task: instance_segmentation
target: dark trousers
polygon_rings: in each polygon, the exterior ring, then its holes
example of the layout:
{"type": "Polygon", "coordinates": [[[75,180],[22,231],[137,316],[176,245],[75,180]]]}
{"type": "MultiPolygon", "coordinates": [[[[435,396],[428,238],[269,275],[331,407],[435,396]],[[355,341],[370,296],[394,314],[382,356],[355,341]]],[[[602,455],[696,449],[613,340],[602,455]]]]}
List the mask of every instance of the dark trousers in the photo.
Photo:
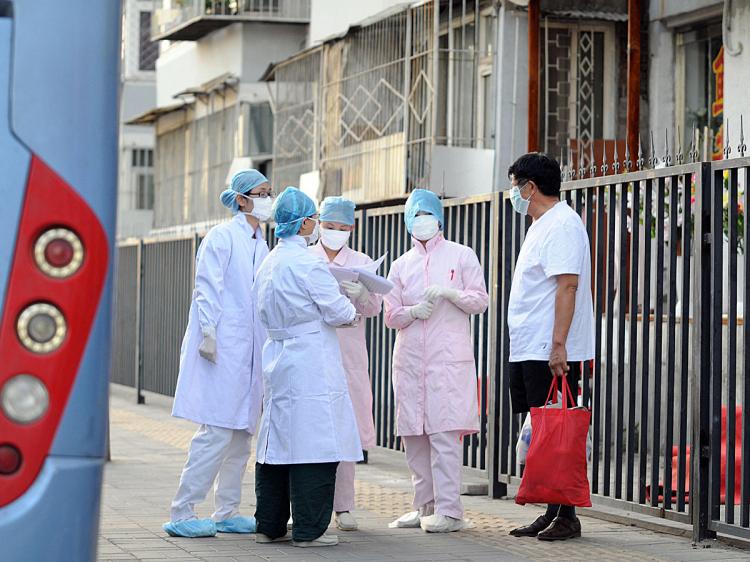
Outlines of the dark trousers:
{"type": "Polygon", "coordinates": [[[335,488],[335,481],[338,462],[326,463],[278,465],[256,463],[255,472],[256,510],[257,532],[266,535],[272,539],[284,536],[287,532],[287,523],[290,516],[290,504],[294,523],[292,534],[294,541],[312,541],[323,535],[331,521],[335,488]]]}

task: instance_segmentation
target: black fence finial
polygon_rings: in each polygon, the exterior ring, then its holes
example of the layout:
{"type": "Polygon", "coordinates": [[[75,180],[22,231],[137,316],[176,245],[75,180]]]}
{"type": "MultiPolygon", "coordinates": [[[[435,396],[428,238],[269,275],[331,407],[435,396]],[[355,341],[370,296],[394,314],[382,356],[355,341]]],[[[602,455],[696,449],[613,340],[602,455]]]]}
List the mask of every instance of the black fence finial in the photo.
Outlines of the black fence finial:
{"type": "Polygon", "coordinates": [[[744,141],[744,135],[743,116],[744,115],[740,114],[740,142],[737,148],[740,155],[740,157],[744,157],[746,150],[747,152],[747,147],[744,141]]]}
{"type": "Polygon", "coordinates": [[[665,155],[662,159],[662,162],[667,166],[671,166],[672,162],[672,157],[669,150],[668,134],[669,134],[668,128],[665,128],[665,155]]]}
{"type": "Polygon", "coordinates": [[[572,152],[572,148],[569,142],[568,144],[568,161],[569,175],[571,180],[574,180],[576,177],[576,170],[573,164],[572,152]]]}
{"type": "Polygon", "coordinates": [[[724,159],[729,159],[732,150],[730,145],[729,124],[729,118],[727,118],[724,124],[724,128],[725,146],[723,151],[724,155],[724,159]]]}
{"type": "Polygon", "coordinates": [[[600,168],[602,176],[604,176],[608,175],[609,166],[607,160],[606,141],[602,140],[603,144],[602,163],[601,168],[600,168]]]}
{"type": "Polygon", "coordinates": [[[619,173],[621,166],[619,159],[618,151],[617,146],[617,140],[615,140],[614,145],[614,161],[612,166],[615,174],[619,174],[619,173]]]}
{"type": "Polygon", "coordinates": [[[632,169],[633,161],[632,163],[631,156],[629,146],[627,142],[626,141],[625,148],[625,159],[623,163],[624,164],[625,172],[630,172],[632,169]]]}
{"type": "Polygon", "coordinates": [[[648,160],[648,164],[652,169],[656,167],[658,160],[655,150],[655,145],[654,141],[653,130],[649,131],[650,135],[650,148],[651,146],[650,154],[648,160]]]}
{"type": "Polygon", "coordinates": [[[590,164],[589,173],[591,178],[595,177],[597,169],[594,154],[594,143],[592,139],[589,144],[590,152],[590,164]]]}
{"type": "Polygon", "coordinates": [[[644,160],[644,158],[642,146],[642,140],[639,132],[638,139],[638,156],[636,162],[636,166],[638,170],[643,170],[644,160]]]}
{"type": "Polygon", "coordinates": [[[676,164],[681,165],[684,161],[684,156],[682,151],[682,147],[679,124],[676,128],[676,152],[675,156],[676,164]]]}
{"type": "Polygon", "coordinates": [[[699,154],[698,147],[698,131],[695,120],[693,123],[691,139],[691,145],[689,155],[690,162],[693,163],[697,162],[699,154]]]}

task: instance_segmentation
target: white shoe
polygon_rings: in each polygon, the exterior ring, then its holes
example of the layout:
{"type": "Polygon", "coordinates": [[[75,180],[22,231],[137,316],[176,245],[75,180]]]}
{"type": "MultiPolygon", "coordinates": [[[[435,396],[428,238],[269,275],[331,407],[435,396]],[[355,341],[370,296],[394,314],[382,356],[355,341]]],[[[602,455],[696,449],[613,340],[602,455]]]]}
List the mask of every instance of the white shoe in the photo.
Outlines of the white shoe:
{"type": "Polygon", "coordinates": [[[287,530],[292,530],[293,528],[293,519],[294,518],[290,517],[287,523],[287,530]]]}
{"type": "Polygon", "coordinates": [[[420,527],[420,522],[421,518],[434,514],[434,503],[432,502],[421,507],[418,511],[409,512],[403,515],[396,520],[389,524],[389,528],[416,528],[420,527]]]}
{"type": "Polygon", "coordinates": [[[335,513],[335,522],[338,529],[344,531],[354,531],[358,530],[358,523],[354,516],[350,512],[346,511],[346,512],[335,513]]]}
{"type": "Polygon", "coordinates": [[[435,514],[421,518],[420,526],[423,530],[430,533],[442,533],[459,531],[465,527],[465,521],[462,519],[458,519],[448,516],[440,514],[435,514]]]}
{"type": "Polygon", "coordinates": [[[286,535],[273,539],[266,535],[261,533],[256,533],[256,543],[264,543],[262,544],[272,543],[287,542],[292,540],[291,535],[287,533],[286,535]]]}
{"type": "Polygon", "coordinates": [[[334,546],[338,544],[338,537],[335,535],[328,535],[324,533],[324,534],[312,541],[293,541],[292,545],[296,547],[308,548],[309,547],[323,547],[334,546]]]}

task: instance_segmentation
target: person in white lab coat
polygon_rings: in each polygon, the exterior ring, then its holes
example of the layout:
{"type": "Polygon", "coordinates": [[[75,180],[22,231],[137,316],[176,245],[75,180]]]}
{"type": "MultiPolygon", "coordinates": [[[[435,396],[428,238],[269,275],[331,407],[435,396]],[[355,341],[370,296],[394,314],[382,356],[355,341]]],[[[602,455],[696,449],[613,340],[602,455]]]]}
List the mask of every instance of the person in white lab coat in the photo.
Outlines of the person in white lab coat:
{"type": "Polygon", "coordinates": [[[201,244],[196,257],[196,277],[188,324],[181,348],[180,367],[172,415],[201,424],[191,442],[187,461],[183,469],[178,490],[171,506],[171,519],[163,528],[170,536],[193,537],[213,536],[217,532],[250,533],[255,531],[255,519],[239,514],[242,482],[251,450],[251,438],[256,429],[262,398],[261,367],[261,349],[266,337],[265,331],[258,319],[252,289],[256,273],[269,251],[262,234],[261,223],[270,217],[273,200],[269,181],[258,170],[244,170],[233,176],[230,187],[220,195],[222,203],[237,213],[233,219],[210,230],[201,244]],[[204,500],[215,480],[215,511],[210,519],[197,519],[194,506],[204,500]]]}
{"type": "Polygon", "coordinates": [[[279,241],[258,272],[255,290],[260,320],[267,331],[268,339],[263,349],[263,415],[258,435],[256,474],[257,526],[256,542],[267,543],[292,540],[296,547],[337,545],[338,537],[325,535],[332,514],[337,466],[339,462],[355,462],[362,459],[362,448],[342,362],[336,327],[354,324],[357,316],[355,307],[341,292],[326,263],[308,251],[306,246],[317,238],[318,226],[317,211],[312,200],[296,188],[288,187],[274,203],[275,232],[279,241]],[[287,533],[290,504],[294,522],[291,537],[287,533]]]}

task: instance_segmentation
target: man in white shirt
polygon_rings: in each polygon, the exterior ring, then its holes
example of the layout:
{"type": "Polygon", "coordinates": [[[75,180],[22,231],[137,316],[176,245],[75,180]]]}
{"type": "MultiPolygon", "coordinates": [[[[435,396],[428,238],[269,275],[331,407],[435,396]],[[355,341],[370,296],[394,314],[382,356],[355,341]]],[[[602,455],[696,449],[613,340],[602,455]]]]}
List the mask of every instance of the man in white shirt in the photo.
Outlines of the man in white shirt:
{"type": "MultiPolygon", "coordinates": [[[[588,236],[580,216],[560,198],[561,177],[559,164],[552,158],[538,153],[530,153],[519,158],[509,169],[508,175],[511,180],[511,200],[514,210],[533,219],[525,238],[518,257],[512,283],[508,308],[508,322],[510,341],[510,393],[513,413],[522,413],[544,405],[553,376],[566,376],[573,393],[577,394],[582,362],[590,360],[594,357],[593,311],[591,285],[591,260],[588,236]]],[[[531,524],[511,531],[512,536],[536,537],[542,540],[563,540],[581,536],[581,527],[573,506],[549,505],[546,513],[531,524]]]]}

